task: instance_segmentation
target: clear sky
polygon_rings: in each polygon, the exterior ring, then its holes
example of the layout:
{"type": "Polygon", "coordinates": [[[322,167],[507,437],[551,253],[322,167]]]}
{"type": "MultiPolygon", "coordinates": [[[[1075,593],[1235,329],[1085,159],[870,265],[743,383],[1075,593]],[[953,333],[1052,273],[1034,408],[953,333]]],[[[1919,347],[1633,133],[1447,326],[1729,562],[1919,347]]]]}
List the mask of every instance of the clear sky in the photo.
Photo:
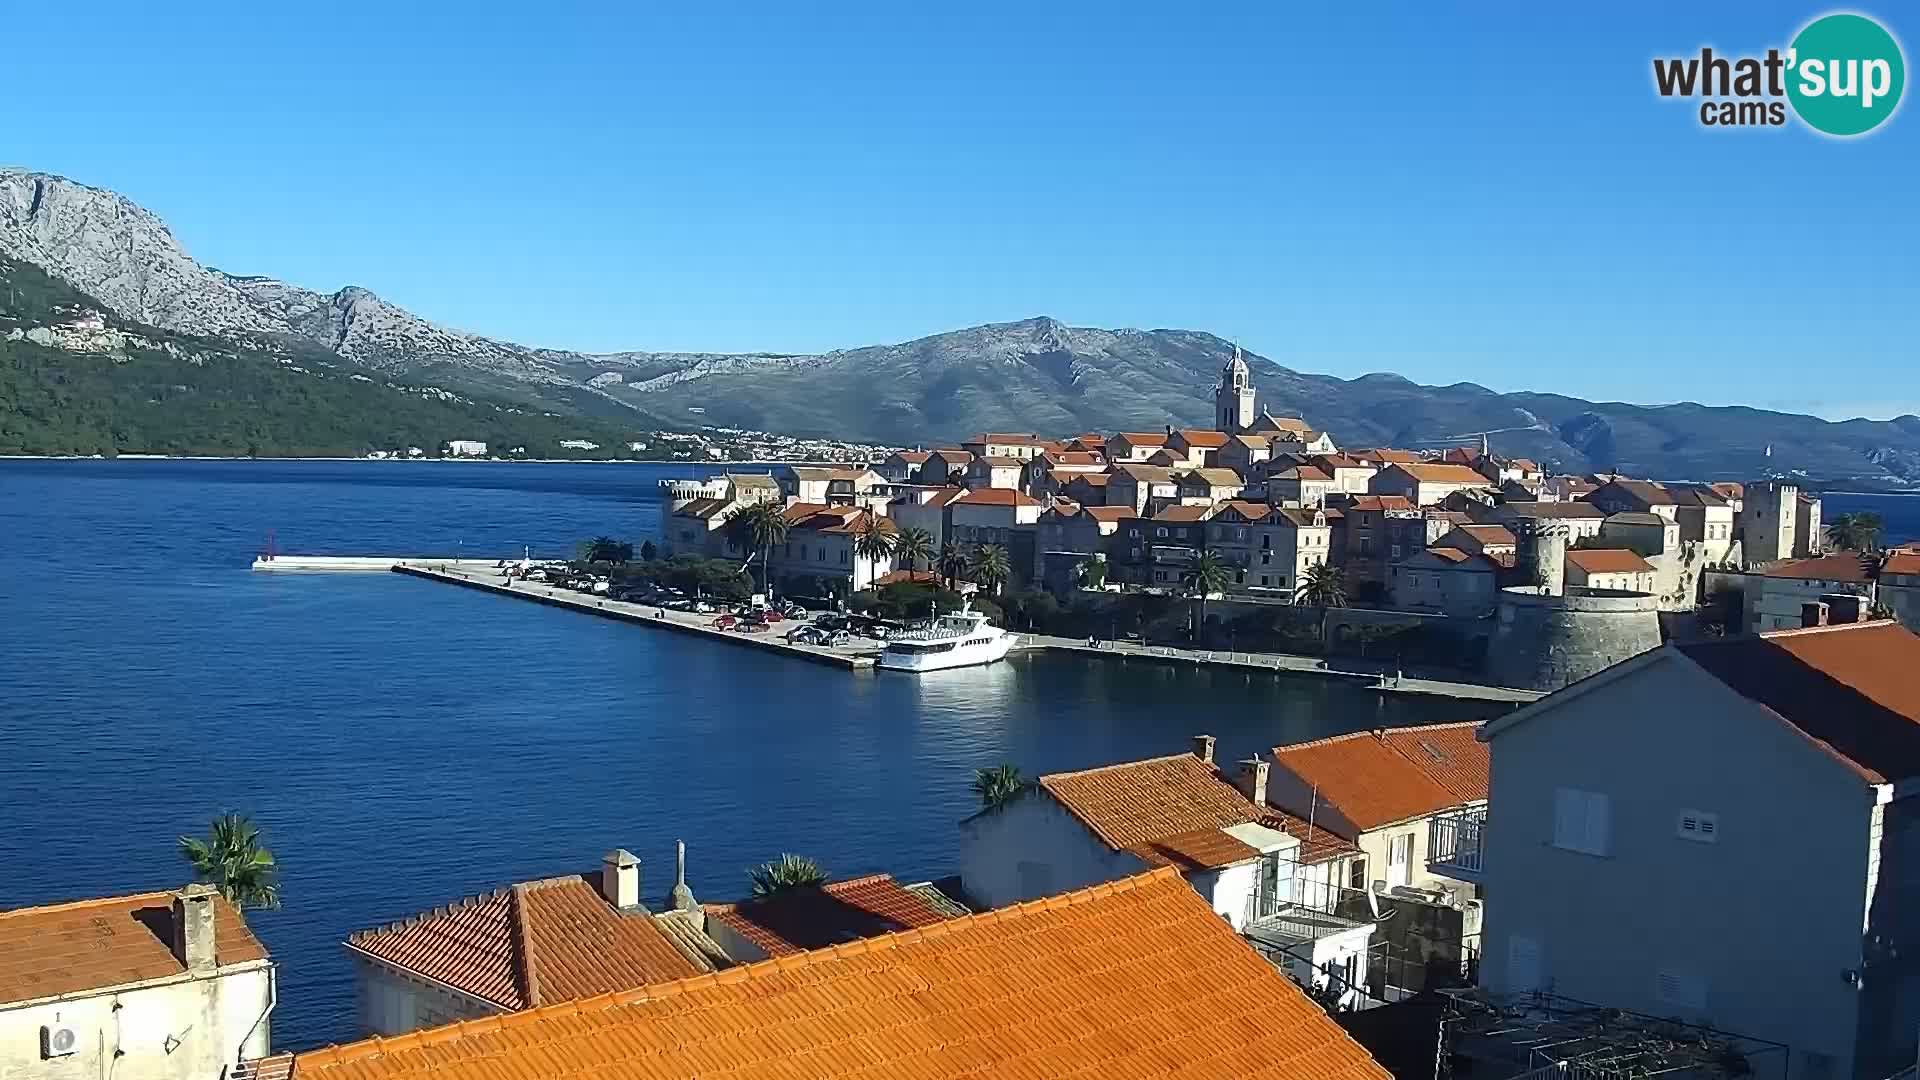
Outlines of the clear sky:
{"type": "MultiPolygon", "coordinates": [[[[1046,313],[1076,325],[1204,328],[1288,365],[1347,377],[1385,369],[1424,382],[1551,390],[1604,400],[1737,402],[1840,417],[1920,411],[1920,121],[1912,101],[1872,135],[1844,143],[1789,129],[1703,130],[1692,105],[1654,95],[1651,58],[1782,46],[1824,6],[1762,3],[1185,4],[1120,2],[915,4],[343,3],[322,5],[94,4],[23,7],[7,21],[0,159],[118,190],[162,215],[202,262],[327,290],[358,283],[434,321],[531,344],[588,349],[825,350],[1046,313]]],[[[1920,9],[1885,2],[1863,9],[1894,29],[1914,62],[1920,9]]]]}

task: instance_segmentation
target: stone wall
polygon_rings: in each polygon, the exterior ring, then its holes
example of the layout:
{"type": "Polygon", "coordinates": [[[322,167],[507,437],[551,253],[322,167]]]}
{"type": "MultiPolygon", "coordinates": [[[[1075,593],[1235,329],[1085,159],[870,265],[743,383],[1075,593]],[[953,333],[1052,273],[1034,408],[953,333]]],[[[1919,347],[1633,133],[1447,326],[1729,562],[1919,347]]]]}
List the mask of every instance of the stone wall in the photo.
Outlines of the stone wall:
{"type": "Polygon", "coordinates": [[[1490,682],[1507,687],[1553,691],[1661,644],[1656,597],[1612,590],[1572,590],[1565,596],[1542,595],[1537,588],[1519,587],[1501,590],[1487,664],[1490,682]]]}

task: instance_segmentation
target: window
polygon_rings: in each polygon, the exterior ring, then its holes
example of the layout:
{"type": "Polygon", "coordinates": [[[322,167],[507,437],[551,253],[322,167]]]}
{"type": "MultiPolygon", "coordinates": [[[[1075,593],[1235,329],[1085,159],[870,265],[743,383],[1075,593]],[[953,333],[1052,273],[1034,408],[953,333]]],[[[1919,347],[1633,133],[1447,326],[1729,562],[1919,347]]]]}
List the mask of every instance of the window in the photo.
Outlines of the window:
{"type": "Polygon", "coordinates": [[[1260,554],[1260,559],[1261,565],[1270,565],[1272,556],[1272,550],[1262,550],[1260,554]]]}
{"type": "Polygon", "coordinates": [[[1410,885],[1410,865],[1413,834],[1409,832],[1391,836],[1389,842],[1387,879],[1388,887],[1410,885]]]}
{"type": "Polygon", "coordinates": [[[1166,538],[1168,535],[1168,530],[1164,527],[1159,527],[1155,529],[1155,536],[1159,538],[1166,538]]]}
{"type": "Polygon", "coordinates": [[[1713,843],[1717,841],[1718,831],[1717,814],[1684,808],[1679,814],[1676,823],[1676,835],[1680,838],[1702,843],[1713,843]]]}
{"type": "Polygon", "coordinates": [[[1348,887],[1357,890],[1365,890],[1368,884],[1366,860],[1364,856],[1352,858],[1348,865],[1348,887]]]}
{"type": "Polygon", "coordinates": [[[1600,856],[1610,854],[1610,799],[1606,794],[1558,787],[1555,792],[1554,846],[1571,851],[1600,856]]]}

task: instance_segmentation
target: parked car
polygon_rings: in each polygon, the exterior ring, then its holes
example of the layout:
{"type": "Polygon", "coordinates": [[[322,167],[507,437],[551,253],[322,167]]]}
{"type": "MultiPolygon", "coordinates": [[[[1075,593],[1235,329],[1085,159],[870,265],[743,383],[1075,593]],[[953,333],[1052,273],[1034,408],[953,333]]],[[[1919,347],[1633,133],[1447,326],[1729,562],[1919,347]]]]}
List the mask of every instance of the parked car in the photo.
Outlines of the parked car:
{"type": "Polygon", "coordinates": [[[787,631],[785,638],[789,643],[818,645],[823,643],[823,639],[827,633],[811,626],[801,625],[787,631]]]}

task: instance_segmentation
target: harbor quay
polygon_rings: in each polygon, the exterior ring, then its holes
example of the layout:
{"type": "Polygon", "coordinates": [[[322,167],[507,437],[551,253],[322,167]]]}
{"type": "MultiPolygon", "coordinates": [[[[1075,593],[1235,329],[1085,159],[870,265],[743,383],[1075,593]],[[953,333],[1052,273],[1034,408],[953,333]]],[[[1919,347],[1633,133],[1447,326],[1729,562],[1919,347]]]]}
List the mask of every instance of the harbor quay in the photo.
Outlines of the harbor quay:
{"type": "MultiPolygon", "coordinates": [[[[252,569],[264,572],[344,573],[392,572],[611,619],[705,637],[858,672],[874,670],[879,652],[878,644],[862,639],[843,645],[819,645],[787,641],[779,633],[755,635],[714,626],[714,616],[673,611],[501,576],[498,559],[420,559],[384,556],[278,556],[256,558],[252,569]]],[[[1183,648],[1116,641],[1091,641],[1025,632],[1014,647],[1014,653],[1052,652],[1111,662],[1136,662],[1198,667],[1226,667],[1270,674],[1340,679],[1383,693],[1424,695],[1523,704],[1544,696],[1541,692],[1457,681],[1344,670],[1315,657],[1281,653],[1183,648]]]]}

